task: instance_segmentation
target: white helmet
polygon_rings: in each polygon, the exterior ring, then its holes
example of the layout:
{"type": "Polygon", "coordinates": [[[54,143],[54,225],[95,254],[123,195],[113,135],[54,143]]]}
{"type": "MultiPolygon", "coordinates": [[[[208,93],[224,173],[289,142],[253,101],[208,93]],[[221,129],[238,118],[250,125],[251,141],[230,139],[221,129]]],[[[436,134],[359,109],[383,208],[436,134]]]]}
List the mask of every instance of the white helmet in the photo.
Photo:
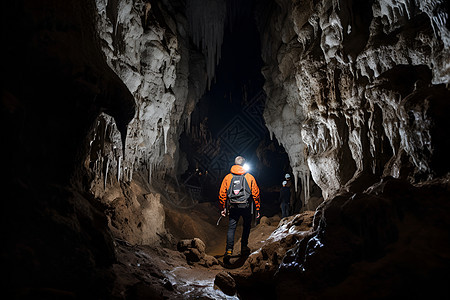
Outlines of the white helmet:
{"type": "Polygon", "coordinates": [[[285,176],[286,179],[289,179],[290,177],[289,173],[288,175],[287,173],[285,176]]]}
{"type": "Polygon", "coordinates": [[[283,181],[282,184],[284,187],[287,183],[287,181],[283,181]]]}

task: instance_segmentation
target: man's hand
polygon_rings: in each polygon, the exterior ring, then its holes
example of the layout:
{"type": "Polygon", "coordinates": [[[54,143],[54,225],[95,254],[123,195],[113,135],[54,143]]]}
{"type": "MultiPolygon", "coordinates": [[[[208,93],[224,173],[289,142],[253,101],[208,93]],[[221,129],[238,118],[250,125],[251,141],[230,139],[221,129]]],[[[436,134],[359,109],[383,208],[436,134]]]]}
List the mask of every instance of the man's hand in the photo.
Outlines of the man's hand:
{"type": "Polygon", "coordinates": [[[260,213],[258,209],[256,212],[256,219],[259,219],[260,217],[260,213]]]}
{"type": "Polygon", "coordinates": [[[226,217],[226,207],[222,212],[221,210],[221,215],[224,217],[226,217]]]}

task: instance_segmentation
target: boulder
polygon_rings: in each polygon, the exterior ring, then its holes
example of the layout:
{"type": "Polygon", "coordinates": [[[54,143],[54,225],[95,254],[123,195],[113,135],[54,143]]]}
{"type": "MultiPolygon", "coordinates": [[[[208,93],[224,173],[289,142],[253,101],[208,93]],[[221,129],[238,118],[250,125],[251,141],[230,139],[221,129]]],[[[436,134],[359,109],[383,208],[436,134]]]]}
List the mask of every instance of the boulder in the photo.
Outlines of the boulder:
{"type": "Polygon", "coordinates": [[[216,275],[214,282],[215,285],[223,291],[226,295],[233,296],[236,294],[236,284],[232,276],[227,272],[221,272],[216,275]]]}
{"type": "Polygon", "coordinates": [[[192,239],[180,240],[177,245],[177,249],[179,252],[183,252],[185,256],[188,263],[200,262],[205,256],[205,251],[206,247],[203,241],[198,238],[196,238],[192,239]]]}
{"type": "Polygon", "coordinates": [[[201,265],[205,267],[210,267],[214,265],[218,265],[219,264],[218,260],[214,257],[210,255],[205,255],[200,263],[200,265],[201,265]]]}
{"type": "Polygon", "coordinates": [[[262,218],[261,216],[260,223],[261,224],[271,225],[271,223],[268,217],[264,216],[262,218]]]}
{"type": "Polygon", "coordinates": [[[203,241],[198,238],[194,238],[191,243],[191,247],[194,248],[198,249],[201,253],[205,253],[206,247],[203,241]]]}

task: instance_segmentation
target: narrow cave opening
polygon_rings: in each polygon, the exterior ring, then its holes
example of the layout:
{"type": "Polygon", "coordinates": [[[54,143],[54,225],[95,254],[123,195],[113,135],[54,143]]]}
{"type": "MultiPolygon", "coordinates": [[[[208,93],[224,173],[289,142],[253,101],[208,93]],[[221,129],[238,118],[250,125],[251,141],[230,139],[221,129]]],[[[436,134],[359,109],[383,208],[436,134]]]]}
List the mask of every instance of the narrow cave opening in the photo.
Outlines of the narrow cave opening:
{"type": "Polygon", "coordinates": [[[275,204],[278,199],[279,189],[286,173],[291,172],[288,155],[283,147],[275,139],[271,139],[263,117],[266,95],[263,90],[264,78],[261,72],[262,66],[260,35],[256,26],[254,14],[251,8],[250,1],[246,2],[238,10],[232,18],[230,17],[225,30],[220,59],[210,88],[202,97],[197,104],[191,116],[190,124],[186,127],[180,138],[180,148],[185,154],[189,165],[185,173],[181,175],[182,182],[193,189],[199,188],[201,192],[196,194],[199,202],[217,201],[217,195],[223,177],[229,173],[235,157],[239,155],[244,156],[250,167],[249,173],[254,175],[260,188],[262,200],[264,204],[261,209],[264,215],[275,215],[280,208],[275,204]]]}

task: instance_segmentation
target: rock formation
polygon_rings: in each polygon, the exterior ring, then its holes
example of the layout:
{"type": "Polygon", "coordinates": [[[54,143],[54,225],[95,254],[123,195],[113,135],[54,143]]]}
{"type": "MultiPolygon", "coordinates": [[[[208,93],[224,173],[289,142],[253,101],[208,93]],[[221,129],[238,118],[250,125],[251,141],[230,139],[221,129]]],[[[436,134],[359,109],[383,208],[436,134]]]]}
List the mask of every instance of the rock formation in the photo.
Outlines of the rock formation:
{"type": "MultiPolygon", "coordinates": [[[[91,174],[90,192],[100,198],[105,205],[112,206],[116,213],[113,218],[126,219],[135,204],[127,204],[128,210],[124,209],[117,210],[108,190],[117,189],[121,182],[131,182],[135,173],[144,178],[151,184],[153,179],[163,179],[166,175],[173,178],[184,172],[187,164],[179,150],[178,141],[182,132],[190,127],[190,117],[195,105],[213,78],[215,67],[219,60],[226,12],[225,1],[208,1],[207,6],[198,1],[111,1],[98,0],[96,4],[97,12],[97,30],[101,39],[102,49],[109,65],[127,86],[136,101],[136,114],[128,125],[126,135],[122,135],[114,119],[106,114],[101,114],[97,119],[86,141],[89,153],[85,164],[87,172],[91,174]]],[[[137,227],[138,224],[151,224],[155,222],[148,220],[140,207],[131,212],[143,220],[120,224],[137,237],[133,240],[148,241],[149,233],[143,232],[151,229],[153,236],[164,233],[164,229],[151,226],[137,227]]],[[[141,201],[141,206],[146,207],[145,203],[141,201]]],[[[164,223],[164,217],[158,221],[164,223]]]]}
{"type": "Polygon", "coordinates": [[[206,88],[205,59],[202,54],[189,45],[189,31],[188,20],[180,1],[164,2],[128,1],[109,2],[100,0],[96,2],[98,18],[97,27],[109,66],[117,73],[133,95],[136,102],[136,114],[128,126],[127,136],[120,137],[115,121],[106,115],[101,115],[93,129],[89,142],[89,168],[95,177],[92,183],[92,191],[97,196],[102,196],[107,186],[122,181],[131,181],[136,170],[146,174],[150,183],[152,176],[161,177],[167,173],[173,176],[177,174],[178,150],[178,140],[185,123],[189,123],[189,119],[195,104],[206,88]]]}
{"type": "Polygon", "coordinates": [[[80,173],[86,154],[84,144],[92,124],[101,112],[106,112],[114,119],[120,131],[124,133],[135,112],[134,98],[120,78],[109,68],[100,47],[95,29],[95,7],[92,1],[73,1],[63,2],[49,1],[19,1],[2,4],[3,35],[5,42],[2,51],[4,58],[1,70],[3,80],[1,109],[2,165],[4,172],[1,183],[2,197],[2,225],[3,246],[1,252],[6,298],[48,298],[57,297],[99,299],[111,292],[114,279],[111,267],[115,259],[113,239],[107,226],[104,211],[97,201],[88,193],[80,173]]]}
{"type": "Polygon", "coordinates": [[[205,244],[202,240],[198,238],[187,240],[180,240],[177,245],[177,249],[185,255],[186,259],[189,264],[198,263],[206,267],[208,267],[219,264],[216,258],[212,256],[205,253],[206,248],[205,244]]]}
{"type": "MultiPolygon", "coordinates": [[[[160,274],[151,255],[132,253],[138,248],[157,257],[163,243],[174,245],[174,236],[165,228],[169,223],[182,239],[204,238],[212,228],[199,228],[210,222],[193,213],[185,223],[182,210],[175,210],[185,198],[176,180],[187,166],[177,144],[181,133],[189,124],[196,102],[211,82],[219,56],[222,34],[230,8],[224,0],[204,1],[85,0],[79,1],[25,0],[9,1],[2,6],[3,38],[1,125],[2,153],[2,231],[4,242],[0,253],[8,298],[45,298],[106,299],[115,294],[131,299],[153,295],[180,298],[193,289],[175,286],[168,280],[180,275],[174,271],[160,274]],[[128,284],[116,283],[136,272],[128,284]],[[182,237],[188,230],[196,235],[182,237]],[[144,271],[138,264],[147,261],[144,271]],[[134,266],[125,264],[132,257],[134,266]]],[[[268,129],[287,151],[297,187],[301,186],[305,201],[310,201],[312,183],[319,185],[324,201],[313,214],[296,216],[282,222],[276,233],[283,238],[259,241],[257,252],[249,258],[244,273],[221,274],[224,280],[244,298],[249,288],[259,287],[269,295],[280,298],[333,299],[353,295],[358,298],[431,297],[449,293],[447,284],[450,267],[449,222],[449,127],[450,35],[448,0],[357,1],[353,0],[256,0],[252,2],[260,34],[266,97],[264,116],[268,129]]],[[[194,261],[219,269],[199,244],[183,250],[194,261]]],[[[183,270],[190,268],[181,252],[164,252],[164,268],[183,262],[183,270]]],[[[196,286],[200,294],[208,288],[196,286]]]]}
{"type": "Polygon", "coordinates": [[[371,299],[406,297],[438,297],[448,291],[447,281],[450,262],[446,254],[450,248],[450,244],[447,238],[450,226],[446,216],[450,209],[448,201],[450,194],[448,179],[415,187],[403,180],[387,178],[376,184],[364,193],[347,193],[331,199],[315,217],[315,232],[301,241],[285,256],[276,276],[276,295],[280,298],[300,297],[310,299],[341,299],[349,297],[371,299]]]}
{"type": "Polygon", "coordinates": [[[263,70],[266,81],[264,88],[268,97],[264,114],[268,128],[283,145],[288,153],[293,171],[300,178],[303,186],[308,186],[310,172],[315,183],[319,185],[326,200],[334,195],[343,187],[363,177],[366,185],[370,183],[369,177],[387,175],[399,178],[409,178],[413,183],[444,175],[449,169],[449,161],[441,152],[449,146],[448,137],[441,129],[449,127],[448,120],[438,112],[448,109],[448,88],[450,70],[448,66],[449,52],[448,4],[444,1],[371,1],[363,3],[356,1],[288,1],[261,1],[258,17],[261,33],[263,58],[266,64],[263,70]]]}
{"type": "MultiPolygon", "coordinates": [[[[448,120],[443,113],[449,106],[449,42],[448,3],[443,1],[372,1],[363,3],[354,1],[262,1],[257,11],[262,42],[262,54],[266,65],[263,70],[266,81],[264,88],[268,96],[264,115],[267,127],[288,152],[294,175],[302,180],[303,190],[308,190],[310,172],[315,183],[321,188],[325,201],[316,213],[315,234],[298,242],[283,260],[272,293],[281,298],[297,297],[327,299],[344,298],[350,295],[367,298],[427,295],[436,295],[447,292],[443,279],[450,266],[449,261],[438,259],[450,249],[445,237],[449,229],[441,210],[447,212],[449,159],[444,154],[450,145],[446,128],[450,128],[448,120]],[[424,234],[412,248],[408,244],[414,235],[409,228],[419,228],[424,234]],[[416,189],[402,180],[395,180],[391,177],[407,180],[422,187],[416,189]],[[443,224],[440,230],[431,224],[443,224]],[[432,189],[434,197],[426,196],[432,189]],[[432,274],[427,279],[420,274],[432,274]]],[[[270,280],[261,278],[259,284],[265,288],[270,280]]]]}

